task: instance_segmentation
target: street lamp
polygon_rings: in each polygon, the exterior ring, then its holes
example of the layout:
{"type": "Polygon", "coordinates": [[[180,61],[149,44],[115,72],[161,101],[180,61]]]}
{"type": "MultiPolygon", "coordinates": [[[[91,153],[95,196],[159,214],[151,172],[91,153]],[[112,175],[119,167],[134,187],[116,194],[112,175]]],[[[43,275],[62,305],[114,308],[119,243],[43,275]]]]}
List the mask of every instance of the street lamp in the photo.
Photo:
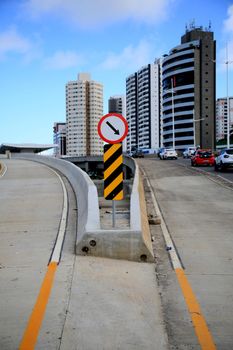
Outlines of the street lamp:
{"type": "MultiPolygon", "coordinates": [[[[228,58],[228,44],[226,44],[226,61],[224,62],[226,65],[226,89],[227,111],[227,148],[230,148],[230,109],[229,98],[228,89],[229,91],[228,85],[229,87],[228,80],[228,65],[232,63],[233,63],[233,61],[229,61],[228,58]]],[[[211,59],[212,62],[216,63],[216,60],[211,59]]]]}
{"type": "Polygon", "coordinates": [[[172,136],[173,140],[173,149],[175,149],[175,133],[174,118],[174,91],[173,84],[173,80],[171,77],[171,85],[172,101],[172,119],[173,131],[172,135],[174,136],[172,136]]]}
{"type": "Polygon", "coordinates": [[[172,139],[173,149],[175,149],[175,128],[174,123],[175,125],[174,110],[174,92],[175,94],[173,84],[173,80],[171,77],[171,89],[166,89],[165,92],[167,93],[171,93],[172,103],[172,139]]]}
{"type": "Polygon", "coordinates": [[[230,106],[229,102],[228,85],[229,85],[228,82],[228,65],[232,63],[233,63],[233,61],[229,61],[228,58],[228,45],[226,45],[226,62],[225,60],[226,68],[226,76],[227,76],[226,80],[227,88],[226,86],[227,94],[227,148],[230,148],[230,106]]]}
{"type": "Polygon", "coordinates": [[[194,147],[196,147],[196,137],[195,126],[195,122],[203,121],[204,119],[205,118],[198,119],[194,119],[194,109],[193,111],[193,127],[194,133],[193,131],[194,141],[194,147]]]}

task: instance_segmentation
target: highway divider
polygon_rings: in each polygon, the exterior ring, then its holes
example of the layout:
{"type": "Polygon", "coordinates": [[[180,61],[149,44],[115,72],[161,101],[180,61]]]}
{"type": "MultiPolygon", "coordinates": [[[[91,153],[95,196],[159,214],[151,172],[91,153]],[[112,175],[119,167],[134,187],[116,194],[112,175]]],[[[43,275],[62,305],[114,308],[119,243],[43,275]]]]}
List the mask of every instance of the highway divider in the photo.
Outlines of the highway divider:
{"type": "Polygon", "coordinates": [[[100,215],[97,189],[94,183],[86,173],[73,164],[67,161],[47,156],[43,156],[28,154],[12,154],[13,158],[22,159],[39,162],[59,171],[68,179],[74,191],[76,197],[78,210],[77,221],[77,229],[76,252],[79,255],[87,255],[146,262],[153,262],[154,259],[150,234],[143,186],[138,166],[132,158],[128,157],[124,157],[124,164],[130,167],[134,174],[134,179],[130,199],[130,229],[101,229],[100,224],[100,215]]]}

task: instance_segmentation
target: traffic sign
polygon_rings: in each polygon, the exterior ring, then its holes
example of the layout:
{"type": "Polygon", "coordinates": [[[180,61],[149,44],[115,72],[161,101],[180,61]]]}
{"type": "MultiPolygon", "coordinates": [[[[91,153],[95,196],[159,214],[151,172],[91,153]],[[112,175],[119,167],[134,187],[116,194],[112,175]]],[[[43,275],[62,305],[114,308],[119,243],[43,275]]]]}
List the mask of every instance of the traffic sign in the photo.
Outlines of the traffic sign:
{"type": "Polygon", "coordinates": [[[122,143],[116,144],[108,144],[104,145],[104,198],[108,200],[123,200],[123,164],[122,147],[122,143]]]}
{"type": "Polygon", "coordinates": [[[125,138],[128,132],[128,124],[125,118],[121,115],[117,113],[111,113],[104,115],[100,120],[98,124],[98,133],[101,139],[106,142],[112,144],[118,143],[122,142],[125,138]]]}

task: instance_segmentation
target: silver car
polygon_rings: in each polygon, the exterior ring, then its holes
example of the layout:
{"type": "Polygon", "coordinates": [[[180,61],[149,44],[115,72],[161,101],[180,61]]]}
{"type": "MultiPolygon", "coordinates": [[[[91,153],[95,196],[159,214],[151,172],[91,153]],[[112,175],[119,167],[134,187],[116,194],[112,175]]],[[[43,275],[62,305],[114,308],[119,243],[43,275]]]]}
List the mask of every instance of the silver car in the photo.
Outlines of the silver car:
{"type": "Polygon", "coordinates": [[[177,159],[178,157],[178,156],[177,152],[173,149],[166,149],[166,148],[160,153],[159,157],[161,157],[159,158],[164,160],[167,159],[177,159]]]}
{"type": "Polygon", "coordinates": [[[183,153],[183,158],[190,158],[193,154],[194,156],[195,150],[196,152],[196,147],[188,147],[183,153]]]}
{"type": "Polygon", "coordinates": [[[221,151],[219,155],[215,158],[215,170],[218,171],[218,170],[222,171],[228,168],[233,168],[233,148],[229,148],[221,151]]]}

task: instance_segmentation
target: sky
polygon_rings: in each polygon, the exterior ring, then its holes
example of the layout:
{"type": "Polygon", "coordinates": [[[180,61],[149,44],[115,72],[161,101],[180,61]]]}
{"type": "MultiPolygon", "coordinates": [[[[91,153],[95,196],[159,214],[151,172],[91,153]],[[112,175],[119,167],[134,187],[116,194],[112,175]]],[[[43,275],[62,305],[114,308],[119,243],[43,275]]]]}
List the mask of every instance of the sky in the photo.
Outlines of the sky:
{"type": "Polygon", "coordinates": [[[228,86],[229,96],[233,96],[233,1],[223,0],[105,0],[0,0],[0,143],[53,143],[53,122],[65,121],[65,84],[69,81],[77,79],[77,74],[81,72],[89,72],[93,80],[100,82],[104,85],[104,114],[108,113],[108,98],[113,95],[125,94],[125,78],[145,65],[166,54],[174,47],[180,44],[180,38],[185,32],[185,28],[193,23],[204,28],[211,26],[217,45],[217,97],[226,97],[227,85],[226,67],[228,66],[228,86]],[[229,65],[225,64],[228,57],[229,65]]]}

